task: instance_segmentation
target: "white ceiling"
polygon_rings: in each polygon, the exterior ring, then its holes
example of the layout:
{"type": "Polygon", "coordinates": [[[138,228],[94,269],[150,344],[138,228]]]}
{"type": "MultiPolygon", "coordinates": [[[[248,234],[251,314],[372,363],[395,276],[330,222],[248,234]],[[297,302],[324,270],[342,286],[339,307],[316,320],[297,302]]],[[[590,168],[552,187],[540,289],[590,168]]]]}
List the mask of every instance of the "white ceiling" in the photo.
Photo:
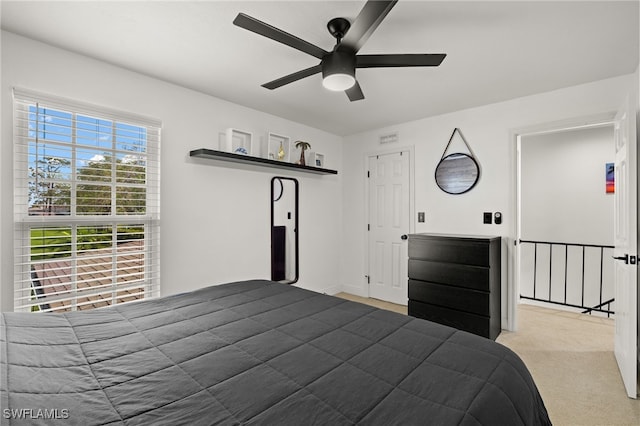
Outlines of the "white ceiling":
{"type": "Polygon", "coordinates": [[[339,135],[347,135],[421,118],[635,72],[639,62],[639,1],[530,1],[399,1],[359,53],[448,53],[440,67],[410,68],[358,69],[357,75],[366,99],[351,103],[343,92],[328,92],[322,86],[319,74],[271,91],[259,85],[318,63],[315,58],[233,25],[232,20],[241,11],[330,51],[336,40],[326,31],[326,23],[333,17],[341,16],[354,20],[365,1],[226,1],[128,1],[1,1],[1,23],[3,29],[92,57],[170,82],[339,135]]]}

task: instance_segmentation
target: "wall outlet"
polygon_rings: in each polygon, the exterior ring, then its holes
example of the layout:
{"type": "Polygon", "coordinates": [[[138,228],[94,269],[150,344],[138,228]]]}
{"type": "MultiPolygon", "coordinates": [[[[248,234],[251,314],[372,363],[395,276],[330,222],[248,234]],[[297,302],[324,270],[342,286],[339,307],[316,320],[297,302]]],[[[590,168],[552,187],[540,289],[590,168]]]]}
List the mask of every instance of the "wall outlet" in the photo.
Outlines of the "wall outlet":
{"type": "Polygon", "coordinates": [[[418,222],[420,223],[424,223],[425,221],[425,212],[418,212],[418,222]]]}
{"type": "Polygon", "coordinates": [[[492,220],[493,214],[490,212],[484,212],[483,215],[483,223],[486,224],[492,224],[492,220]]]}

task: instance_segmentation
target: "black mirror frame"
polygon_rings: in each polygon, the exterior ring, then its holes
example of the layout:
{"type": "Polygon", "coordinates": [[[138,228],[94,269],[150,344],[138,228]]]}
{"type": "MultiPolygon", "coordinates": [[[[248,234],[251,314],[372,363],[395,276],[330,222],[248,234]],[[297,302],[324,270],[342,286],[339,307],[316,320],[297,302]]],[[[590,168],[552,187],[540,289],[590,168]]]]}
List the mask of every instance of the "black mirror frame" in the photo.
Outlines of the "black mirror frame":
{"type": "MultiPolygon", "coordinates": [[[[272,194],[271,198],[272,202],[276,202],[279,201],[282,196],[284,191],[284,187],[281,178],[274,177],[271,182],[271,190],[272,194]],[[274,189],[274,182],[277,180],[279,184],[279,191],[275,192],[277,191],[274,189]]],[[[273,216],[273,211],[272,213],[273,216]]],[[[272,209],[273,210],[273,206],[272,209]]]]}
{"type": "Polygon", "coordinates": [[[478,163],[473,156],[465,153],[453,153],[441,158],[441,159],[436,167],[434,175],[434,179],[438,187],[444,192],[453,195],[459,195],[468,192],[475,187],[480,177],[480,168],[478,163]],[[443,162],[453,156],[462,156],[466,157],[472,161],[475,166],[477,172],[475,178],[473,182],[468,188],[463,191],[459,192],[453,192],[449,191],[442,186],[438,180],[438,169],[443,162]]]}
{"type": "Polygon", "coordinates": [[[295,284],[299,279],[299,200],[299,184],[297,179],[293,178],[278,176],[276,176],[271,179],[271,227],[271,279],[274,280],[273,272],[273,265],[275,253],[273,239],[273,231],[275,215],[274,202],[279,200],[281,198],[284,191],[282,180],[289,180],[294,183],[295,193],[295,213],[294,230],[295,252],[295,256],[294,260],[295,264],[295,275],[292,280],[287,280],[287,284],[295,284]],[[280,185],[280,190],[277,195],[274,189],[277,180],[280,185]]]}

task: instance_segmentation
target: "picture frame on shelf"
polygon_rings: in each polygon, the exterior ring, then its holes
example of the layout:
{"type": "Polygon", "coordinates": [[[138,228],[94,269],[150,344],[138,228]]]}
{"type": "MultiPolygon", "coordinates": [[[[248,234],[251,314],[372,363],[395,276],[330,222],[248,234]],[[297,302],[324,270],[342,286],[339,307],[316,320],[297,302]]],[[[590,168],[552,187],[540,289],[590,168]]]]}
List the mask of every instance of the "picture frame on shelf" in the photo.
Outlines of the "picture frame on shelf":
{"type": "Polygon", "coordinates": [[[324,168],[325,166],[325,155],[320,153],[315,152],[311,151],[308,156],[307,165],[310,166],[320,168],[324,168]]]}
{"type": "Polygon", "coordinates": [[[221,151],[223,151],[241,155],[253,155],[253,137],[252,133],[233,128],[228,128],[225,132],[225,137],[224,142],[220,148],[221,151]]]}
{"type": "Polygon", "coordinates": [[[291,148],[291,141],[290,137],[270,132],[268,132],[266,140],[265,149],[262,151],[265,152],[265,158],[278,161],[286,162],[290,162],[291,148]]]}

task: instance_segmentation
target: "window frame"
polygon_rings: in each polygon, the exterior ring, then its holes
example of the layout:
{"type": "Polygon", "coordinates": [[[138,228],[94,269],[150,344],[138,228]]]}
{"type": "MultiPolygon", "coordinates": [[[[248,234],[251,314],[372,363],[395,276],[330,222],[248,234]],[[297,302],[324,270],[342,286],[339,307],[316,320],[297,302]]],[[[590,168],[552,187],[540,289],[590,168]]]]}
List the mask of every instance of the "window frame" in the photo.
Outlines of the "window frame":
{"type": "MultiPolygon", "coordinates": [[[[145,299],[160,296],[160,152],[162,123],[158,120],[134,114],[19,88],[13,88],[14,204],[14,311],[32,311],[36,305],[39,312],[47,302],[38,302],[38,290],[33,283],[33,269],[31,230],[53,227],[67,227],[71,230],[70,257],[65,259],[70,262],[70,284],[72,290],[69,297],[63,297],[62,300],[71,300],[70,310],[83,309],[92,303],[78,303],[78,299],[93,295],[108,295],[108,291],[87,291],[77,295],[77,282],[80,276],[77,269],[77,262],[82,251],[78,249],[78,227],[111,227],[111,279],[113,283],[111,290],[111,305],[131,302],[119,302],[118,261],[118,230],[119,226],[142,226],[144,235],[141,253],[144,259],[143,280],[136,287],[144,288],[141,298],[145,299]],[[71,141],[58,143],[70,151],[72,176],[69,182],[69,213],[60,215],[30,215],[30,206],[29,145],[31,140],[37,140],[39,129],[35,129],[36,138],[30,137],[30,104],[36,107],[36,116],[40,115],[40,107],[72,114],[71,141]],[[76,174],[78,167],[75,160],[78,150],[88,147],[77,143],[78,133],[78,116],[112,121],[112,168],[108,184],[112,193],[109,214],[78,214],[76,196],[78,183],[82,184],[83,180],[78,180],[76,174]],[[128,183],[123,184],[118,181],[116,128],[118,123],[146,129],[144,140],[145,214],[118,214],[116,196],[118,187],[125,188],[142,187],[138,184],[128,183]]],[[[95,184],[99,181],[89,181],[95,184]]]]}

